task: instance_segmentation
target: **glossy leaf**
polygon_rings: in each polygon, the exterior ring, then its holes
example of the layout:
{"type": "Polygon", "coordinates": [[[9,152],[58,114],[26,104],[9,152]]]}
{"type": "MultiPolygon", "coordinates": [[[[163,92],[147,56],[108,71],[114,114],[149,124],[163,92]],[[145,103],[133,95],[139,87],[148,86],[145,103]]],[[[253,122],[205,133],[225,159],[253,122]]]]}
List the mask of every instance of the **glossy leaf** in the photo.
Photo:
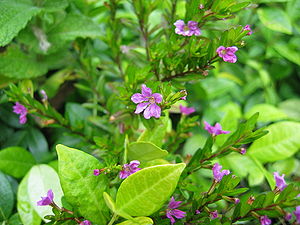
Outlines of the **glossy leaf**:
{"type": "Polygon", "coordinates": [[[154,144],[150,142],[146,142],[138,141],[140,142],[136,142],[129,144],[128,149],[128,156],[129,160],[149,161],[152,160],[165,157],[168,153],[166,150],[163,150],[154,144]]]}
{"type": "Polygon", "coordinates": [[[18,188],[17,200],[17,209],[21,220],[24,225],[38,225],[41,223],[41,219],[38,214],[34,211],[34,209],[31,205],[28,193],[28,188],[27,190],[28,182],[28,176],[25,176],[21,182],[18,188]]]}
{"type": "Polygon", "coordinates": [[[4,149],[0,151],[0,170],[8,174],[17,178],[20,178],[24,176],[35,163],[35,159],[33,157],[28,151],[23,148],[15,146],[16,147],[9,147],[4,149]]]}
{"type": "Polygon", "coordinates": [[[10,183],[6,176],[1,172],[0,173],[0,221],[7,220],[12,212],[14,203],[14,196],[12,188],[10,183]]]}
{"type": "Polygon", "coordinates": [[[137,217],[135,218],[131,219],[133,220],[127,220],[121,223],[116,224],[118,225],[151,225],[153,224],[153,220],[151,218],[147,217],[137,217]]]}
{"type": "Polygon", "coordinates": [[[121,215],[123,211],[124,212],[132,216],[146,216],[150,215],[160,209],[164,203],[168,200],[175,189],[180,175],[185,167],[185,164],[170,164],[166,165],[162,165],[150,167],[141,170],[133,174],[124,180],[118,190],[116,199],[116,203],[117,213],[121,215]]]}
{"type": "Polygon", "coordinates": [[[105,224],[108,219],[108,209],[105,204],[103,197],[103,192],[106,190],[108,182],[106,175],[102,174],[98,176],[93,176],[93,170],[103,167],[98,160],[92,156],[79,150],[67,147],[63,145],[57,145],[56,148],[58,155],[60,180],[66,199],[73,207],[77,209],[82,216],[91,221],[100,225],[105,224]]]}
{"type": "Polygon", "coordinates": [[[61,199],[63,195],[58,175],[55,170],[51,167],[47,165],[41,164],[42,165],[37,165],[31,168],[28,175],[27,185],[27,189],[30,203],[39,216],[43,219],[47,215],[52,215],[52,207],[48,206],[37,206],[37,202],[42,199],[40,197],[45,197],[49,189],[52,189],[54,196],[54,201],[58,206],[62,206],[61,199]]]}

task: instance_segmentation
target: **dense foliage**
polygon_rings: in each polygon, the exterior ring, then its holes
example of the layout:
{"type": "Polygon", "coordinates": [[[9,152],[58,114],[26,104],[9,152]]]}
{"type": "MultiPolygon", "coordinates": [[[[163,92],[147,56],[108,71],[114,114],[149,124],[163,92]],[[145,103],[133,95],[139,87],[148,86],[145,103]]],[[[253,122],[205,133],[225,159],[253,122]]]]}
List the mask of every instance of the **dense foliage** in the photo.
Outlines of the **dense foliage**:
{"type": "Polygon", "coordinates": [[[207,224],[300,224],[300,168],[298,151],[300,147],[300,100],[299,96],[300,58],[300,0],[115,0],[100,1],[92,0],[0,0],[0,222],[11,225],[68,224],[92,225],[207,224]]]}

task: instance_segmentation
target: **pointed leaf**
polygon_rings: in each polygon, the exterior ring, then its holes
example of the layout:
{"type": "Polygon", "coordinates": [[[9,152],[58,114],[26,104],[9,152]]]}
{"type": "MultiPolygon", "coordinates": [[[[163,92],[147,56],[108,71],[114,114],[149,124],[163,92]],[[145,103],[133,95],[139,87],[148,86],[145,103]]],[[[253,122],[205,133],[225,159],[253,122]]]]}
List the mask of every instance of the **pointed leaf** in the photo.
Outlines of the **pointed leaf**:
{"type": "Polygon", "coordinates": [[[0,173],[0,221],[7,220],[12,212],[13,208],[14,200],[14,196],[12,188],[10,183],[6,176],[1,172],[0,173]]]}
{"type": "Polygon", "coordinates": [[[149,161],[152,160],[165,157],[168,153],[166,150],[163,150],[154,144],[150,142],[145,142],[139,141],[141,142],[137,142],[131,143],[128,147],[128,156],[129,160],[149,161]]]}

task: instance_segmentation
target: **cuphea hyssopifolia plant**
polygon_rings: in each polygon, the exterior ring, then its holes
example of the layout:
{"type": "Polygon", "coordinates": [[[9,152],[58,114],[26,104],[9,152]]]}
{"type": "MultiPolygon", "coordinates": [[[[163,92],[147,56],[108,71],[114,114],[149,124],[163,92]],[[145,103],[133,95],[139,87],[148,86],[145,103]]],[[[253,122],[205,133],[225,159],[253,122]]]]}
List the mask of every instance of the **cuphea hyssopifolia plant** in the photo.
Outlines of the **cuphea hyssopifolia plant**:
{"type": "MultiPolygon", "coordinates": [[[[250,25],[233,27],[212,36],[209,30],[205,30],[205,25],[219,20],[230,19],[236,11],[246,7],[248,3],[238,3],[234,1],[191,1],[186,5],[186,19],[176,17],[177,0],[172,5],[172,10],[165,16],[170,26],[157,32],[155,39],[160,39],[158,43],[150,42],[154,32],[149,31],[148,17],[157,5],[158,1],[133,1],[133,6],[145,46],[146,60],[141,60],[145,65],[145,70],[141,70],[137,67],[132,71],[123,72],[120,54],[114,45],[115,58],[124,82],[116,89],[118,98],[122,104],[123,109],[117,112],[111,112],[107,124],[122,125],[119,130],[120,140],[124,141],[124,148],[112,152],[108,160],[108,154],[102,154],[99,160],[87,153],[61,145],[57,145],[59,175],[66,203],[59,207],[54,201],[54,193],[50,189],[46,196],[36,203],[39,207],[52,207],[53,214],[45,217],[51,224],[62,224],[67,221],[83,225],[93,223],[103,225],[107,224],[111,225],[118,221],[122,224],[166,224],[170,223],[201,224],[225,224],[254,219],[264,225],[272,223],[272,218],[293,219],[291,209],[299,204],[297,197],[299,190],[294,184],[287,185],[284,180],[284,176],[274,172],[275,190],[259,194],[239,185],[240,179],[230,171],[222,168],[218,159],[234,152],[246,155],[246,146],[267,133],[263,128],[255,130],[258,114],[253,115],[250,119],[240,124],[236,131],[231,133],[223,129],[219,123],[212,125],[205,121],[203,127],[209,134],[204,146],[185,158],[174,154],[188,135],[189,128],[199,125],[198,116],[190,116],[195,112],[195,108],[185,106],[188,94],[182,82],[206,77],[214,62],[221,60],[236,64],[238,48],[243,46],[242,37],[252,35],[250,25]],[[198,170],[210,170],[213,178],[209,189],[202,191],[195,182],[199,174],[198,170]],[[178,107],[182,115],[175,129],[170,128],[169,113],[178,107]],[[213,145],[218,135],[224,135],[228,137],[222,146],[213,145]],[[219,201],[224,201],[224,208],[219,207],[219,201]],[[147,74],[140,76],[136,73],[142,72],[147,74]],[[207,37],[202,35],[208,33],[207,37]]],[[[94,149],[104,145],[113,148],[110,140],[102,141],[100,137],[91,138],[74,125],[70,118],[64,117],[49,104],[46,93],[41,90],[41,102],[34,99],[32,92],[25,93],[15,85],[11,85],[11,90],[6,93],[15,104],[13,111],[20,116],[20,123],[26,123],[28,114],[33,114],[46,120],[42,125],[56,124],[79,136],[94,149]]],[[[114,11],[113,18],[115,18],[117,1],[110,1],[107,8],[114,11]]],[[[293,213],[299,223],[299,206],[293,213]]],[[[112,140],[115,131],[110,127],[102,126],[109,130],[112,140]]],[[[123,52],[128,52],[128,49],[123,46],[123,52]]]]}

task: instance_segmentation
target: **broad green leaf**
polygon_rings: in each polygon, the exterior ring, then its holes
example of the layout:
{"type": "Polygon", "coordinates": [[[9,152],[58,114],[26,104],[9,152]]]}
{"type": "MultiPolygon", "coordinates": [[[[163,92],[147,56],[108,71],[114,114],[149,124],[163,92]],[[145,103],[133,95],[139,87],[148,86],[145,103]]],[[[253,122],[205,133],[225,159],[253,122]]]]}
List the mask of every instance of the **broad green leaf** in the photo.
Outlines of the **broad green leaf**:
{"type": "Polygon", "coordinates": [[[0,221],[7,220],[12,212],[14,203],[14,194],[10,183],[6,176],[1,172],[0,173],[0,221]]]}
{"type": "Polygon", "coordinates": [[[277,8],[273,7],[274,8],[269,7],[271,8],[261,8],[257,10],[257,11],[259,18],[264,25],[268,28],[272,30],[288,34],[292,34],[292,26],[288,16],[287,15],[282,9],[277,8]]]}
{"type": "Polygon", "coordinates": [[[149,161],[152,160],[165,157],[168,153],[166,150],[163,150],[154,144],[150,142],[146,142],[140,141],[138,142],[136,142],[129,144],[128,149],[128,156],[129,160],[149,161]]]}
{"type": "Polygon", "coordinates": [[[197,150],[197,149],[205,147],[204,146],[207,138],[204,136],[200,134],[196,134],[189,138],[188,138],[184,144],[183,151],[183,155],[188,155],[186,154],[194,155],[197,150]]]}
{"type": "Polygon", "coordinates": [[[8,224],[11,225],[23,225],[20,219],[20,217],[18,213],[16,213],[12,215],[9,219],[8,224]]]}
{"type": "Polygon", "coordinates": [[[31,206],[27,188],[28,182],[28,175],[24,177],[20,184],[18,188],[17,201],[17,209],[21,220],[24,225],[38,225],[41,223],[41,219],[37,213],[35,212],[33,207],[31,206]]]}
{"type": "Polygon", "coordinates": [[[65,9],[68,5],[68,0],[44,0],[42,6],[44,11],[50,12],[54,12],[65,9]]]}
{"type": "Polygon", "coordinates": [[[279,108],[291,118],[295,119],[296,120],[300,120],[300,106],[299,108],[300,103],[300,99],[294,98],[296,99],[289,99],[280,103],[279,106],[279,108]]]}
{"type": "Polygon", "coordinates": [[[278,122],[267,127],[269,134],[257,140],[252,144],[247,152],[256,158],[263,163],[268,162],[273,162],[278,160],[282,160],[288,158],[298,151],[300,147],[300,133],[299,131],[300,127],[300,123],[294,122],[278,122]]]}
{"type": "Polygon", "coordinates": [[[0,4],[0,46],[2,46],[6,45],[17,35],[20,30],[24,28],[30,19],[38,13],[40,12],[40,9],[32,5],[32,2],[27,0],[2,0],[0,4]]]}
{"type": "Polygon", "coordinates": [[[300,1],[298,0],[285,0],[288,1],[287,6],[287,12],[289,16],[292,21],[296,22],[297,20],[300,16],[300,1]]]}
{"type": "Polygon", "coordinates": [[[272,105],[268,104],[256,104],[258,105],[254,105],[249,111],[247,111],[245,115],[246,119],[250,118],[254,113],[259,112],[258,122],[271,122],[280,120],[288,118],[287,117],[287,115],[279,109],[272,105]]]}
{"type": "Polygon", "coordinates": [[[172,164],[155,166],[146,168],[139,171],[133,174],[124,180],[120,186],[117,193],[116,200],[116,204],[117,214],[122,215],[123,212],[128,214],[132,216],[146,216],[150,215],[160,209],[164,203],[168,200],[170,196],[174,191],[177,185],[180,176],[186,165],[182,163],[180,164],[172,164]]]}
{"type": "Polygon", "coordinates": [[[42,64],[37,62],[34,55],[32,54],[23,52],[20,48],[14,45],[11,45],[3,52],[0,53],[0,75],[4,75],[5,77],[17,79],[21,79],[37,77],[42,75],[46,73],[47,72],[47,68],[43,65],[42,64]]]}
{"type": "Polygon", "coordinates": [[[67,147],[63,145],[57,145],[56,148],[58,155],[60,180],[66,199],[73,207],[77,209],[82,216],[91,221],[100,225],[105,225],[108,218],[108,210],[106,207],[103,197],[103,192],[107,189],[108,181],[106,175],[102,174],[98,176],[93,176],[93,170],[102,167],[98,160],[92,156],[82,151],[67,147]]]}
{"type": "Polygon", "coordinates": [[[133,220],[127,220],[121,223],[116,224],[118,225],[151,225],[153,224],[153,220],[151,218],[147,217],[137,217],[135,218],[131,219],[133,220]]]}
{"type": "Polygon", "coordinates": [[[4,149],[0,151],[0,170],[14,177],[19,178],[23,177],[35,163],[35,159],[33,157],[28,151],[23,148],[15,146],[16,147],[9,147],[4,149]]]}
{"type": "Polygon", "coordinates": [[[294,63],[300,66],[300,56],[297,50],[292,47],[288,45],[284,42],[277,42],[272,45],[272,46],[275,50],[276,51],[283,57],[284,57],[294,63]]]}
{"type": "Polygon", "coordinates": [[[29,128],[26,133],[26,143],[29,149],[37,161],[38,162],[40,162],[44,160],[48,152],[48,145],[47,141],[45,137],[41,131],[37,129],[32,127],[33,128],[29,128]]]}
{"type": "Polygon", "coordinates": [[[37,213],[42,219],[47,215],[53,215],[52,207],[48,206],[37,206],[37,202],[40,200],[42,196],[46,196],[49,189],[52,189],[54,196],[54,201],[58,206],[62,206],[61,199],[63,195],[58,175],[54,169],[47,165],[41,164],[42,165],[37,165],[31,168],[28,175],[27,186],[28,195],[31,205],[37,213]]]}

